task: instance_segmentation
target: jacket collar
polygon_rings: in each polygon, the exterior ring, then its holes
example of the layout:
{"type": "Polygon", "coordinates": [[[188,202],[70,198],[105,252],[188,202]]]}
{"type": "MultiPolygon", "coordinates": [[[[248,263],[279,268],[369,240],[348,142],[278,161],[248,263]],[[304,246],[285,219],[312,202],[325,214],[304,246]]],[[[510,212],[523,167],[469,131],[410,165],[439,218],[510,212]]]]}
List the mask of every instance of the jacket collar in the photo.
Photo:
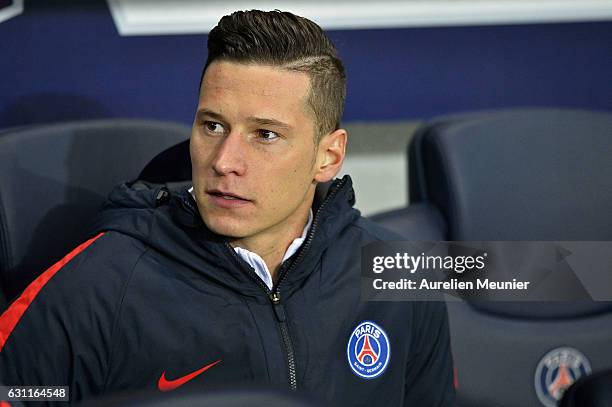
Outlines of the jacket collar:
{"type": "MultiPolygon", "coordinates": [[[[194,200],[186,186],[172,193],[165,186],[139,182],[131,184],[123,184],[115,188],[94,224],[93,233],[112,230],[130,235],[167,256],[186,265],[222,285],[246,295],[258,297],[265,295],[265,291],[249,273],[250,266],[236,255],[229,245],[229,238],[214,233],[207,228],[201,218],[194,200]]],[[[347,226],[359,217],[359,212],[352,208],[355,200],[351,178],[347,175],[327,185],[319,185],[313,204],[314,219],[302,247],[282,266],[288,268],[285,277],[281,274],[280,291],[285,285],[291,286],[305,278],[313,271],[323,252],[347,226]]]]}

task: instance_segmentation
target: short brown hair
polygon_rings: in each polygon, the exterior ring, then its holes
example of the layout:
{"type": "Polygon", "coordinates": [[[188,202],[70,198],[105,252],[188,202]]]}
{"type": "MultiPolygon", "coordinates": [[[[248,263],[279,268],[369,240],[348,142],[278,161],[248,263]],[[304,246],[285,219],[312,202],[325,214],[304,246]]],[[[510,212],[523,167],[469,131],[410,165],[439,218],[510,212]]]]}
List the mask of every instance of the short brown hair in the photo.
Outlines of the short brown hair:
{"type": "Polygon", "coordinates": [[[217,59],[245,63],[254,63],[270,65],[289,70],[307,73],[310,78],[310,88],[308,102],[314,113],[317,124],[316,141],[326,134],[339,128],[346,95],[346,76],[344,68],[335,48],[323,31],[316,23],[288,12],[252,10],[248,11],[238,11],[223,17],[211,31],[208,38],[208,57],[202,75],[202,79],[208,66],[217,59]]]}

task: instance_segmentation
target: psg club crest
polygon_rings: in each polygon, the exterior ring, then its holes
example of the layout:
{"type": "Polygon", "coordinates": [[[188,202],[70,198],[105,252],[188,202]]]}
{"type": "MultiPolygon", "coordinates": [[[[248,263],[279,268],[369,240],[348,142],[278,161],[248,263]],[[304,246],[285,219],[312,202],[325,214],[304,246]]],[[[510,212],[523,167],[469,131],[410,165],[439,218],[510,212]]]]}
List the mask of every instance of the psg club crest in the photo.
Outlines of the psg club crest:
{"type": "Polygon", "coordinates": [[[376,324],[370,321],[364,321],[357,326],[351,334],[347,347],[347,356],[349,365],[354,373],[360,377],[366,379],[372,379],[381,375],[387,367],[390,357],[390,347],[388,337],[382,328],[376,324]]]}
{"type": "Polygon", "coordinates": [[[591,373],[591,368],[588,359],[580,352],[574,348],[564,347],[560,347],[549,352],[541,359],[537,366],[535,376],[535,385],[537,396],[544,406],[549,407],[555,407],[566,389],[581,377],[591,373]]]}

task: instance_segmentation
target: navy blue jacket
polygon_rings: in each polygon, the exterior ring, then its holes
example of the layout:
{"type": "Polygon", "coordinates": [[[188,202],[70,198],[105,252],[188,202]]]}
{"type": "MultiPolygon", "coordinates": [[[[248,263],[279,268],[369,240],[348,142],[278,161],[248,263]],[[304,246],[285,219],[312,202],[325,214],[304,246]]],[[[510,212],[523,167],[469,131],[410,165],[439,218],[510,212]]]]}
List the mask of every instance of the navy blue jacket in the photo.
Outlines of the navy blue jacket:
{"type": "Polygon", "coordinates": [[[69,385],[72,401],[135,389],[169,390],[186,380],[182,387],[210,389],[230,383],[283,386],[312,393],[333,405],[360,406],[451,406],[454,396],[446,310],[443,302],[361,302],[360,297],[360,247],[372,241],[396,239],[393,235],[362,217],[352,206],[355,199],[349,176],[334,182],[323,201],[315,203],[313,224],[303,245],[294,256],[283,263],[273,290],[269,290],[246,263],[235,254],[226,238],[214,234],[205,228],[192,197],[185,189],[175,193],[160,186],[137,183],[116,188],[96,223],[94,237],[45,274],[2,317],[0,332],[0,383],[16,385],[69,385]],[[204,369],[188,381],[188,374],[204,369]],[[362,365],[352,369],[350,363],[362,365]]]}

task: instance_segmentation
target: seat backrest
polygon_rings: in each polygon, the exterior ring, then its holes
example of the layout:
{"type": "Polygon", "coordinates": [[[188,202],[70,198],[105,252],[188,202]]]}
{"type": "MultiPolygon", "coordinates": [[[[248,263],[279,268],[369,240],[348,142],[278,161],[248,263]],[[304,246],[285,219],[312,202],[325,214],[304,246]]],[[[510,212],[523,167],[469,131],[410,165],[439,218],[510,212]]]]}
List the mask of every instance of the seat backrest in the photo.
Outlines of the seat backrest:
{"type": "MultiPolygon", "coordinates": [[[[455,115],[434,120],[418,130],[409,148],[410,202],[437,207],[448,224],[448,240],[480,241],[535,240],[612,240],[612,114],[562,109],[521,109],[455,115]]],[[[454,359],[458,372],[458,399],[460,405],[480,406],[555,405],[560,393],[551,394],[550,385],[562,369],[559,364],[566,359],[577,367],[571,371],[570,383],[579,369],[595,371],[612,367],[612,305],[608,302],[558,302],[550,303],[475,301],[451,301],[448,305],[454,359]]]]}
{"type": "Polygon", "coordinates": [[[187,139],[160,152],[148,162],[139,174],[138,179],[148,182],[158,184],[179,183],[190,182],[192,178],[192,168],[190,154],[190,140],[187,139]]]}
{"type": "Polygon", "coordinates": [[[189,137],[190,129],[183,125],[156,121],[111,119],[30,126],[4,130],[0,135],[0,279],[5,302],[13,299],[30,281],[83,240],[90,220],[99,208],[114,185],[134,179],[149,160],[162,150],[189,137]]]}
{"type": "Polygon", "coordinates": [[[451,116],[434,121],[419,130],[410,148],[410,196],[412,202],[429,202],[439,208],[447,221],[450,240],[612,240],[612,217],[608,216],[612,207],[612,114],[560,109],[525,109],[451,116]]]}
{"type": "Polygon", "coordinates": [[[380,225],[396,233],[405,240],[428,241],[439,241],[446,240],[446,225],[444,220],[436,207],[425,203],[416,203],[404,208],[400,208],[383,212],[369,216],[370,219],[380,225]]]}

